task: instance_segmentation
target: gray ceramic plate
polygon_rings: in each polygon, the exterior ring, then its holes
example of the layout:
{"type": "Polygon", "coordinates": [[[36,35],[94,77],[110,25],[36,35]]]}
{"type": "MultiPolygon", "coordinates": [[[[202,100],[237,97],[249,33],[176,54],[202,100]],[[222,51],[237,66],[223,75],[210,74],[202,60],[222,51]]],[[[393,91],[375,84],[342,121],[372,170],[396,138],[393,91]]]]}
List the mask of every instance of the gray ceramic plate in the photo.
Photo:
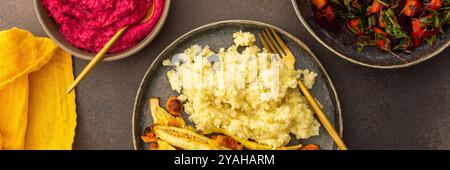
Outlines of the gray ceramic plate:
{"type": "Polygon", "coordinates": [[[291,0],[294,8],[300,20],[305,27],[312,35],[316,39],[324,46],[339,56],[353,63],[368,67],[388,69],[391,68],[399,68],[411,66],[422,62],[433,57],[443,51],[450,43],[450,27],[447,26],[443,35],[439,37],[437,43],[433,46],[423,45],[415,50],[415,52],[411,54],[401,53],[397,55],[406,60],[403,61],[392,55],[381,51],[375,48],[367,48],[362,52],[358,52],[355,44],[356,40],[355,36],[349,32],[346,28],[342,27],[338,33],[334,33],[323,28],[314,21],[313,16],[313,8],[310,0],[291,0]]]}
{"type": "MultiPolygon", "coordinates": [[[[151,125],[153,121],[149,109],[149,97],[158,97],[162,100],[160,104],[164,104],[169,97],[178,94],[171,90],[166,74],[171,68],[162,66],[162,61],[166,59],[170,59],[174,54],[181,53],[187,48],[194,44],[205,45],[209,45],[213,51],[217,51],[221,47],[227,47],[233,45],[232,33],[239,31],[249,31],[256,34],[259,31],[266,27],[275,29],[280,33],[295,55],[297,60],[296,68],[309,69],[319,74],[315,85],[311,92],[320,102],[324,107],[324,111],[333,123],[341,135],[343,128],[341,111],[339,101],[333,85],[327,73],[319,61],[309,49],[299,40],[288,33],[280,29],[270,25],[254,21],[234,20],[223,21],[210,24],[200,27],[182,36],[167,47],[154,61],[146,73],[141,83],[136,96],[133,114],[132,125],[133,140],[135,149],[144,149],[149,147],[139,139],[145,128],[151,125]]],[[[334,143],[325,130],[321,127],[320,135],[300,142],[318,144],[323,149],[335,149],[334,143]]],[[[262,47],[259,41],[258,46],[262,47]]]]}

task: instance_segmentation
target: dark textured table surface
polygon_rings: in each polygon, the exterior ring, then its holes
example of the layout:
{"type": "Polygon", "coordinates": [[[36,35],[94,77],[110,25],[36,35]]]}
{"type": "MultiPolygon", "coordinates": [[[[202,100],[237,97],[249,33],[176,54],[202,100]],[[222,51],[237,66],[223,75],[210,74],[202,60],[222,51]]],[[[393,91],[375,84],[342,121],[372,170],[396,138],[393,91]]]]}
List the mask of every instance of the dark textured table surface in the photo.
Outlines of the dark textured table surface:
{"type": "MultiPolygon", "coordinates": [[[[136,55],[119,61],[101,63],[93,71],[77,88],[77,99],[78,123],[74,149],[132,149],[131,118],[135,95],[140,82],[146,70],[157,55],[170,43],[183,34],[199,26],[216,21],[231,19],[245,19],[265,22],[279,27],[291,33],[307,44],[319,58],[329,73],[335,85],[342,104],[344,125],[344,139],[350,149],[450,149],[450,50],[448,49],[434,58],[421,64],[409,68],[392,70],[379,70],[367,68],[352,64],[338,57],[320,45],[303,27],[299,21],[289,0],[173,0],[169,17],[163,29],[152,44],[136,55]]],[[[0,30],[18,27],[28,30],[39,36],[46,36],[36,17],[32,0],[0,0],[0,30]]],[[[75,74],[79,73],[88,63],[79,59],[74,59],[75,74]]]]}

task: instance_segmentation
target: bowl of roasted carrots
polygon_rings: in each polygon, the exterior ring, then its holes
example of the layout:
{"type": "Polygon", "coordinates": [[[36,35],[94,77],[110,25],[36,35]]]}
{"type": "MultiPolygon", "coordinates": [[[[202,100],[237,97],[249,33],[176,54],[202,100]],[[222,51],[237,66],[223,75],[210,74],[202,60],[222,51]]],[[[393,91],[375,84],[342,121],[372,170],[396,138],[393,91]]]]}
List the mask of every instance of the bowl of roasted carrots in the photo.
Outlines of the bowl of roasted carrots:
{"type": "Polygon", "coordinates": [[[292,0],[293,5],[300,20],[305,27],[312,35],[316,39],[327,48],[339,56],[353,63],[374,68],[385,68],[383,69],[408,67],[422,62],[435,56],[444,50],[450,43],[450,0],[292,0]]]}

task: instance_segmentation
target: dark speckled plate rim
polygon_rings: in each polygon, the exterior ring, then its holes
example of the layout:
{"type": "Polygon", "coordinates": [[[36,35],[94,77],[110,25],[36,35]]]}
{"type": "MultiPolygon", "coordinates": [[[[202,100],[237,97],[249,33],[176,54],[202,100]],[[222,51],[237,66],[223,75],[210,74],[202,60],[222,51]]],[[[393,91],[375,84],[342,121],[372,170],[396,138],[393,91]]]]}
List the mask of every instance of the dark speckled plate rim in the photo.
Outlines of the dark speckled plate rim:
{"type": "MultiPolygon", "coordinates": [[[[230,24],[234,24],[255,25],[255,26],[271,28],[275,30],[279,33],[289,38],[299,45],[315,62],[322,73],[327,86],[328,86],[330,92],[330,96],[333,100],[335,107],[335,126],[341,137],[343,133],[343,123],[341,105],[339,99],[332,81],[327,72],[321,63],[318,59],[306,45],[301,41],[292,35],[285,31],[279,28],[272,25],[256,21],[246,20],[225,20],[204,25],[192,30],[178,38],[165,48],[154,60],[146,72],[140,84],[136,96],[132,116],[131,129],[133,141],[133,146],[136,151],[138,148],[136,138],[136,133],[137,129],[136,125],[138,108],[140,108],[140,103],[142,96],[144,86],[147,82],[151,73],[153,72],[152,69],[164,55],[172,50],[181,42],[191,37],[191,35],[207,30],[211,27],[230,24]]],[[[334,144],[332,149],[337,149],[336,145],[334,144]]]]}
{"type": "Polygon", "coordinates": [[[386,69],[392,69],[409,67],[423,62],[437,55],[446,49],[450,44],[450,40],[447,41],[446,44],[440,47],[431,53],[424,57],[422,57],[417,60],[416,60],[402,64],[390,65],[376,65],[364,63],[353,59],[337,51],[326,43],[319,37],[315,33],[303,17],[299,10],[297,0],[291,0],[295,12],[303,25],[312,36],[321,44],[328,49],[340,57],[352,63],[371,68],[386,69]]]}

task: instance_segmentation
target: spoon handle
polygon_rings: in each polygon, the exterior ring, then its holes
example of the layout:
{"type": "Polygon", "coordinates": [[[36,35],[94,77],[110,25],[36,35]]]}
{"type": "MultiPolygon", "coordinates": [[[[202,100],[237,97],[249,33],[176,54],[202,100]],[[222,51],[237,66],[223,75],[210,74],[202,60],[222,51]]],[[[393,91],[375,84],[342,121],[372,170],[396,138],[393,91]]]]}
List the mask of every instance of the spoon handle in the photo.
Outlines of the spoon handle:
{"type": "Polygon", "coordinates": [[[123,33],[127,30],[128,26],[127,26],[120,29],[105,45],[97,54],[89,63],[84,69],[78,76],[75,80],[69,87],[66,92],[69,93],[78,85],[83,78],[85,78],[88,73],[102,60],[104,56],[108,51],[113,44],[120,38],[123,33]]]}

